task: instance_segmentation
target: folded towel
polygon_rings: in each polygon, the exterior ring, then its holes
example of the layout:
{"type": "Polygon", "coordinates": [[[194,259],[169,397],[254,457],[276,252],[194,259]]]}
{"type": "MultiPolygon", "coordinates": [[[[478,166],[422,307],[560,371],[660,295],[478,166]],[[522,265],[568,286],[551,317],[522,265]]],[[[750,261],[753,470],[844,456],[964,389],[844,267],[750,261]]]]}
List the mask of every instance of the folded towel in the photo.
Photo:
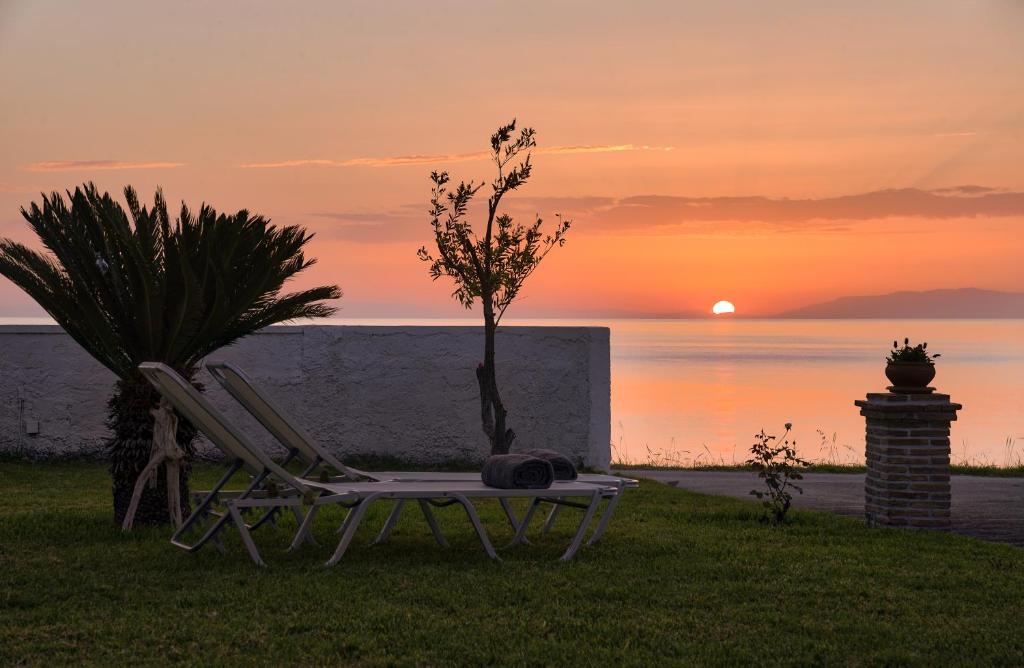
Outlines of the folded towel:
{"type": "Polygon", "coordinates": [[[554,479],[554,472],[551,464],[545,460],[521,454],[492,455],[484,465],[481,476],[483,483],[488,486],[505,489],[544,489],[550,487],[554,479]]]}
{"type": "Polygon", "coordinates": [[[556,451],[545,449],[532,449],[521,452],[523,454],[539,458],[549,462],[553,468],[555,480],[576,480],[578,475],[575,467],[570,459],[556,451]]]}

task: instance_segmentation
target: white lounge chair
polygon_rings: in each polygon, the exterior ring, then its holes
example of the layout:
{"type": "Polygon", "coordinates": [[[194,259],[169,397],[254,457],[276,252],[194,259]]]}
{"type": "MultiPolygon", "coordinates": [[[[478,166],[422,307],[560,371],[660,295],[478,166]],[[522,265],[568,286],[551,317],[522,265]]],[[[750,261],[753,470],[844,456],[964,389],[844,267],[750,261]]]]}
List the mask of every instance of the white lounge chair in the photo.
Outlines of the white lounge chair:
{"type": "MultiPolygon", "coordinates": [[[[336,564],[346,551],[368,507],[376,500],[418,501],[438,542],[445,544],[430,510],[430,504],[440,505],[461,504],[489,557],[499,559],[470,499],[475,498],[527,498],[535,503],[539,497],[557,503],[581,505],[567,500],[576,496],[589,499],[577,533],[561,559],[568,560],[577,552],[603,495],[612,492],[608,487],[578,482],[545,489],[496,489],[471,481],[425,482],[421,481],[357,482],[327,482],[295,476],[275,462],[233,425],[186,380],[165,364],[146,362],[138,367],[149,381],[177,410],[231,459],[229,471],[171,540],[175,545],[193,551],[214,538],[231,522],[239,532],[247,551],[256,564],[265,565],[249,532],[253,528],[244,521],[243,511],[258,508],[269,514],[284,508],[308,509],[289,549],[295,549],[308,539],[310,528],[319,508],[329,504],[352,508],[340,529],[341,539],[327,566],[336,564]],[[216,499],[219,491],[235,471],[243,467],[254,477],[246,492],[223,500],[227,510],[196,544],[186,544],[179,535],[195,523],[216,499]],[[267,481],[274,481],[277,490],[259,489],[267,481]]],[[[521,542],[529,523],[525,519],[519,526],[515,542],[521,542]]]]}
{"type": "MultiPolygon", "coordinates": [[[[330,466],[343,476],[356,480],[383,481],[432,481],[463,482],[480,481],[480,474],[475,472],[369,471],[364,471],[346,465],[329,450],[321,445],[285,414],[278,404],[264,391],[257,387],[251,378],[236,366],[226,362],[210,361],[204,365],[213,377],[288,450],[290,456],[295,456],[313,466],[322,463],[330,466]]],[[[606,486],[613,489],[614,493],[607,495],[608,502],[588,545],[592,545],[600,539],[605,531],[625,489],[638,487],[638,481],[611,475],[581,473],[576,481],[606,486]]],[[[384,540],[404,507],[400,500],[396,505],[378,539],[384,540]]],[[[498,496],[500,502],[518,537],[520,524],[505,497],[498,496]]],[[[544,534],[550,529],[564,504],[554,503],[551,511],[542,528],[544,534]]],[[[538,497],[529,508],[524,521],[531,519],[536,507],[545,501],[538,497]]],[[[565,485],[565,481],[556,481],[555,486],[565,485]]],[[[516,542],[528,542],[523,535],[516,542]]]]}

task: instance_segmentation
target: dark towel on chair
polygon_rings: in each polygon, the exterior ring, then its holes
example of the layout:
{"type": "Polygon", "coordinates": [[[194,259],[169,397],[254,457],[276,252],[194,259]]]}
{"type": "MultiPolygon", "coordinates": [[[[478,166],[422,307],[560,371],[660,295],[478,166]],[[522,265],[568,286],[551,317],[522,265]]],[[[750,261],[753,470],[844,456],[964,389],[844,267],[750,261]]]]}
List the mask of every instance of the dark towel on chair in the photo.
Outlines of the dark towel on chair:
{"type": "Polygon", "coordinates": [[[555,477],[552,465],[543,459],[522,454],[492,455],[484,465],[481,476],[483,483],[488,486],[505,489],[544,489],[550,487],[555,477]]]}
{"type": "Polygon", "coordinates": [[[555,480],[576,480],[578,475],[575,467],[570,459],[556,451],[545,449],[533,449],[524,451],[523,454],[539,458],[549,462],[553,468],[555,480]]]}

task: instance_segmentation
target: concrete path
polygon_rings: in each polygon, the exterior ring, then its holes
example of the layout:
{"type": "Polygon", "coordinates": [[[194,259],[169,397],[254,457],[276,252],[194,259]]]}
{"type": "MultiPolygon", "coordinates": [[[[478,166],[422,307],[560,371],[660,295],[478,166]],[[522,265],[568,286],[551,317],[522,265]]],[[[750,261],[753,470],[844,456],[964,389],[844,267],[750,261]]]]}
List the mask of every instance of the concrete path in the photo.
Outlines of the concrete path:
{"type": "MultiPolygon", "coordinates": [[[[951,523],[953,531],[993,541],[1004,542],[1024,547],[1024,478],[1002,478],[955,475],[951,477],[952,493],[951,523]]],[[[842,474],[806,473],[803,481],[804,495],[797,495],[793,502],[796,507],[823,510],[863,519],[864,507],[864,474],[842,474]]],[[[702,493],[733,496],[752,500],[749,491],[761,486],[755,474],[747,472],[716,472],[649,470],[628,470],[622,474],[649,478],[668,483],[675,482],[679,487],[702,493]]]]}

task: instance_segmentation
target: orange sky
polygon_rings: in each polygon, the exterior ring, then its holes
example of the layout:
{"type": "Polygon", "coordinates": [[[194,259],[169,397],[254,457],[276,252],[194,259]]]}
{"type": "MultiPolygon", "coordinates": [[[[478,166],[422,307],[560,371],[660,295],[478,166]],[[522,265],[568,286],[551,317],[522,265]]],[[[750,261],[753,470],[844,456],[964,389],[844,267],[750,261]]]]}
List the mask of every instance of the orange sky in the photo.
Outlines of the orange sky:
{"type": "MultiPolygon", "coordinates": [[[[965,286],[1024,291],[1024,162],[1024,6],[1017,1],[751,2],[640,2],[434,3],[309,2],[79,3],[0,2],[0,235],[29,239],[18,211],[42,190],[62,189],[89,179],[112,191],[129,182],[145,193],[160,183],[169,199],[259,211],[282,223],[303,223],[319,233],[310,250],[321,262],[301,283],[338,282],[345,292],[341,316],[459,316],[448,286],[432,284],[414,249],[430,240],[427,176],[432,169],[450,169],[458,178],[491,178],[487,163],[476,157],[495,126],[515,116],[538,130],[535,178],[510,205],[519,215],[566,213],[577,221],[566,247],[550,255],[509,316],[666,315],[708,310],[716,299],[732,299],[741,314],[765,314],[847,294],[965,286]],[[935,190],[964,185],[984,186],[990,190],[935,190]]],[[[26,297],[0,278],[0,316],[38,313],[26,297]]]]}

